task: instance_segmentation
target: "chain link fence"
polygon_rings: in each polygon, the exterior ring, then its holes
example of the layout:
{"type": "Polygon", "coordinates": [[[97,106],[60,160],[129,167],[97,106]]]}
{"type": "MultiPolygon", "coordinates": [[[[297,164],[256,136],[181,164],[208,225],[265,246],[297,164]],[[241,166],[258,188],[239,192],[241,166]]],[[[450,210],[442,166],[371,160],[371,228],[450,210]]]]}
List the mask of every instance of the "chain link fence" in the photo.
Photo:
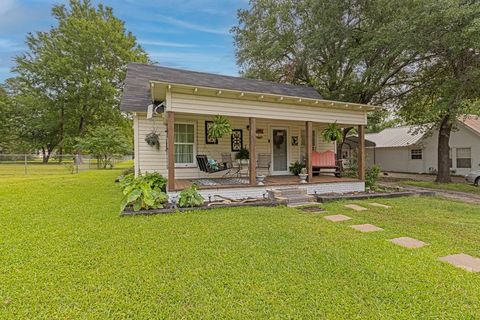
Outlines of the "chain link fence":
{"type": "MultiPolygon", "coordinates": [[[[89,155],[78,155],[73,154],[53,155],[49,158],[47,163],[44,162],[42,155],[30,154],[0,154],[0,176],[5,175],[22,175],[45,174],[65,174],[69,173],[73,174],[88,170],[103,168],[106,164],[101,161],[99,162],[96,158],[89,155]]],[[[113,166],[114,167],[120,162],[131,160],[133,156],[127,155],[129,156],[116,156],[106,163],[107,167],[113,166]]]]}

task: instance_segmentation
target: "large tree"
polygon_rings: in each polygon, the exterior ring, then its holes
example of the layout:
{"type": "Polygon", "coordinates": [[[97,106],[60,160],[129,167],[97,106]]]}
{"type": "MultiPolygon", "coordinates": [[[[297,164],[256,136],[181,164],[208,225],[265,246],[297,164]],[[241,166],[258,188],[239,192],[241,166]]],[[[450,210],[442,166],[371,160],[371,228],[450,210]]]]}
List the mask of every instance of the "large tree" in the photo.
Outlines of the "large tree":
{"type": "MultiPolygon", "coordinates": [[[[304,0],[292,1],[288,0],[270,1],[255,0],[250,2],[250,8],[238,11],[238,25],[233,28],[238,63],[245,76],[288,83],[314,86],[322,96],[327,99],[358,103],[379,105],[394,101],[407,93],[412,87],[411,83],[415,68],[424,58],[409,40],[414,34],[413,23],[416,16],[411,14],[419,7],[415,1],[405,1],[397,2],[386,0],[363,1],[359,0],[304,0]]],[[[338,144],[337,157],[341,156],[341,144],[338,144]]],[[[380,119],[385,115],[381,113],[374,115],[380,119]]],[[[343,135],[346,136],[351,128],[346,128],[343,135]]]]}
{"type": "Polygon", "coordinates": [[[400,115],[410,123],[438,129],[438,167],[437,182],[450,182],[449,147],[450,133],[455,130],[459,119],[468,114],[480,114],[480,107],[478,103],[480,92],[480,3],[476,1],[444,0],[424,0],[416,35],[412,40],[422,53],[430,57],[421,67],[418,71],[420,87],[410,93],[401,108],[400,115]]]}
{"type": "Polygon", "coordinates": [[[29,49],[26,53],[16,57],[16,65],[14,70],[19,75],[14,82],[22,85],[20,96],[21,104],[25,109],[45,108],[37,112],[45,111],[52,114],[43,120],[50,122],[46,125],[52,129],[50,145],[62,154],[64,148],[72,148],[76,137],[82,136],[88,128],[106,124],[125,126],[126,120],[118,108],[123,79],[125,75],[127,63],[133,61],[147,62],[148,58],[143,49],[138,45],[134,36],[125,30],[124,23],[114,16],[111,8],[99,5],[95,8],[89,0],[70,0],[69,5],[55,5],[51,13],[58,23],[47,32],[38,32],[27,36],[26,43],[29,49]],[[37,103],[30,98],[36,97],[43,103],[37,103]],[[28,106],[29,101],[33,104],[28,106]]]}

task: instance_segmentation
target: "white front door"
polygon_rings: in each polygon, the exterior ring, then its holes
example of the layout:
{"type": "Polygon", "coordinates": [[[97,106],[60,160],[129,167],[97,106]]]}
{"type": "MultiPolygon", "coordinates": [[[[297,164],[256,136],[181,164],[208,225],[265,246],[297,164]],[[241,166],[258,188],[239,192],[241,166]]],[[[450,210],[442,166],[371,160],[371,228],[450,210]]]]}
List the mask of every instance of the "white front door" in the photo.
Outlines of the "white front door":
{"type": "Polygon", "coordinates": [[[277,175],[282,174],[288,174],[289,170],[288,169],[288,130],[285,128],[272,128],[272,137],[271,141],[272,153],[272,173],[277,175]]]}

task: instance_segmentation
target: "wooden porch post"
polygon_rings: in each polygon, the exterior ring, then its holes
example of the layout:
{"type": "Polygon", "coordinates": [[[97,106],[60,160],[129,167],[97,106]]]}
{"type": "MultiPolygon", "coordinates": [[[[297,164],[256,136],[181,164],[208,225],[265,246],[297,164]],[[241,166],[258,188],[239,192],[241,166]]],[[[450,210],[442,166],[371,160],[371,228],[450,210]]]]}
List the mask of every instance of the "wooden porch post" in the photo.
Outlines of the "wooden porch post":
{"type": "Polygon", "coordinates": [[[306,141],[305,147],[306,145],[306,166],[308,177],[307,175],[307,180],[308,182],[312,182],[313,175],[312,168],[312,135],[313,137],[312,122],[307,120],[306,125],[306,133],[305,137],[306,141]]]}
{"type": "Polygon", "coordinates": [[[256,186],[256,119],[251,117],[250,119],[249,117],[249,175],[250,185],[254,186],[255,184],[256,186]]]}
{"type": "Polygon", "coordinates": [[[358,126],[358,176],[360,180],[365,180],[365,132],[364,127],[365,126],[362,125],[358,126]]]}
{"type": "Polygon", "coordinates": [[[167,189],[170,191],[175,189],[175,171],[174,148],[174,112],[170,111],[167,114],[167,160],[168,178],[168,182],[167,189]]]}

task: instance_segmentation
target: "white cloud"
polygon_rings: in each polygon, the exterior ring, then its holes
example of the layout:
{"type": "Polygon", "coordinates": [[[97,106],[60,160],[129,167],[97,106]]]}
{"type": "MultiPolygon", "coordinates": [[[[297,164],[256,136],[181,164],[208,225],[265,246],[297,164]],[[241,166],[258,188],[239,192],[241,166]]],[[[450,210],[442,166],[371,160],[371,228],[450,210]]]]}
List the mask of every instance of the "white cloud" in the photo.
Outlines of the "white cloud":
{"type": "Polygon", "coordinates": [[[8,39],[2,38],[0,38],[0,51],[5,52],[10,52],[19,51],[23,49],[23,46],[19,44],[8,39]]]}
{"type": "Polygon", "coordinates": [[[144,40],[142,39],[138,42],[143,45],[159,46],[168,47],[187,48],[191,48],[198,47],[198,45],[194,44],[185,43],[169,42],[170,41],[144,40]]]}
{"type": "Polygon", "coordinates": [[[217,34],[224,35],[229,34],[229,28],[227,27],[215,28],[197,24],[166,16],[159,15],[159,19],[160,18],[162,22],[182,28],[188,29],[201,32],[217,34]]]}
{"type": "Polygon", "coordinates": [[[1,0],[0,3],[0,17],[1,17],[14,7],[16,5],[15,0],[1,0]]]}

